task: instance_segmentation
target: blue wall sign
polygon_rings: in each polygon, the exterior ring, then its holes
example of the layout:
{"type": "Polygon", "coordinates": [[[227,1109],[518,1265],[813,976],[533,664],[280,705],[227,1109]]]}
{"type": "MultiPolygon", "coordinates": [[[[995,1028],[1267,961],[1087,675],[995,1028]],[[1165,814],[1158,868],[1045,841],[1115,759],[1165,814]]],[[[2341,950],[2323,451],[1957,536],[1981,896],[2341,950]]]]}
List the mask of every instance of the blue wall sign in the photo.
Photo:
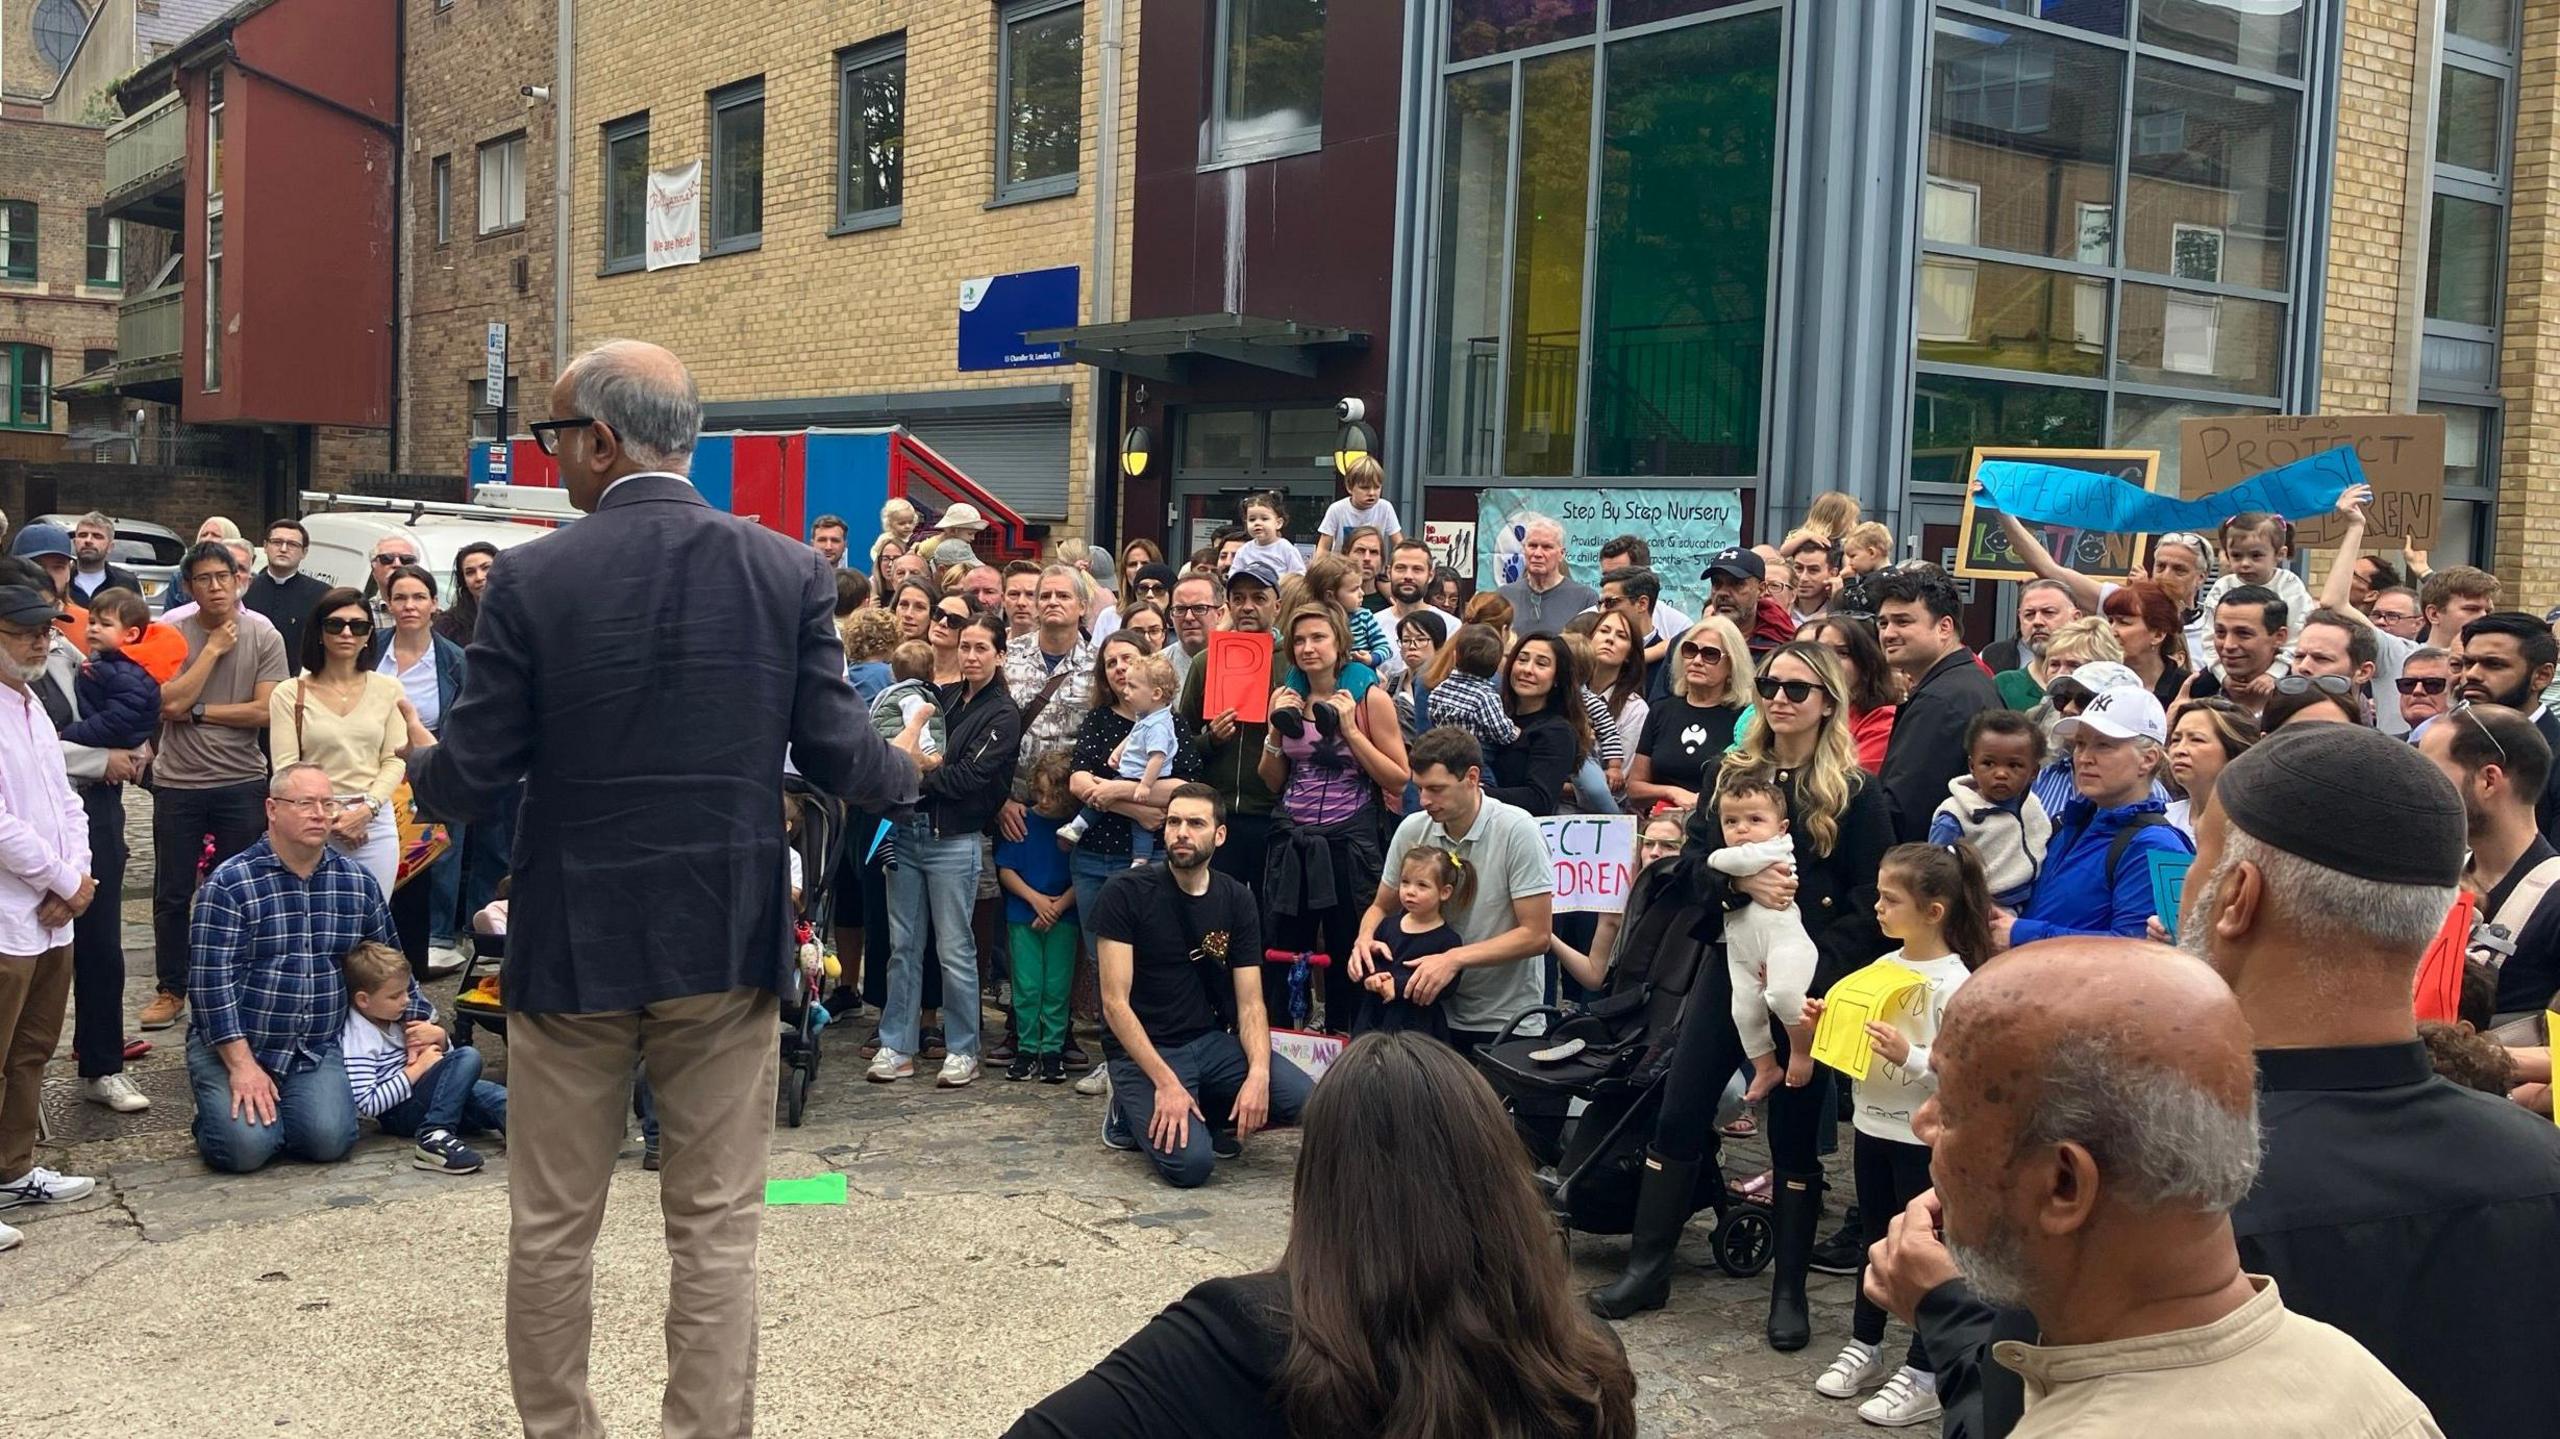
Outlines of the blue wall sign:
{"type": "Polygon", "coordinates": [[[958,322],[958,369],[962,371],[1003,370],[1065,364],[1060,344],[1031,345],[1023,338],[1027,330],[1067,327],[1078,323],[1080,267],[1063,267],[967,279],[961,285],[958,322]]]}

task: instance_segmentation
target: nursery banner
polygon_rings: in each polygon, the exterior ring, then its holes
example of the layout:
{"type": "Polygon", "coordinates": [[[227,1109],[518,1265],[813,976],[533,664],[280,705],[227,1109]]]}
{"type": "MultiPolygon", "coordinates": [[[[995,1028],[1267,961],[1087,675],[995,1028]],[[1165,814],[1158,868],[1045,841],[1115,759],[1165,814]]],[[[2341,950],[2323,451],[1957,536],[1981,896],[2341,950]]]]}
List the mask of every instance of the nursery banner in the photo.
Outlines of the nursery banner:
{"type": "Polygon", "coordinates": [[[697,160],[680,168],[652,173],[647,178],[645,215],[646,269],[651,271],[700,261],[699,219],[701,162],[697,160]]]}
{"type": "Polygon", "coordinates": [[[1523,526],[1528,515],[1541,514],[1557,521],[1564,533],[1566,571],[1574,580],[1597,585],[1600,546],[1618,535],[1632,534],[1648,542],[1665,601],[1690,614],[1702,613],[1707,586],[1700,575],[1718,551],[1741,543],[1742,504],[1740,491],[1705,489],[1642,489],[1613,487],[1604,491],[1509,488],[1491,488],[1481,492],[1475,566],[1478,590],[1487,590],[1521,578],[1523,526]]]}

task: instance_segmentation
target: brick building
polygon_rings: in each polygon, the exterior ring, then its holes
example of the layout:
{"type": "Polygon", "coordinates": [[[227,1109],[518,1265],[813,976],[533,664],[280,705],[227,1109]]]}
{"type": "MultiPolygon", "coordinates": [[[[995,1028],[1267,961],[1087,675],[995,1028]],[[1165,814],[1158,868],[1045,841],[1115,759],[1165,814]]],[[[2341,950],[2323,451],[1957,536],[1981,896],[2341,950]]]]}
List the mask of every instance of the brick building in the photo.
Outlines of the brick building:
{"type": "Polygon", "coordinates": [[[487,325],[508,325],[509,431],[522,432],[524,402],[540,405],[554,372],[553,325],[556,105],[522,94],[524,86],[550,87],[555,72],[556,36],[554,10],[544,4],[401,0],[406,5],[403,233],[398,469],[424,473],[463,473],[472,441],[496,439],[498,415],[483,402],[487,325]]]}
{"type": "Polygon", "coordinates": [[[1021,330],[1121,317],[1126,258],[1138,21],[1136,0],[780,0],[757,8],[753,26],[710,0],[634,0],[581,10],[576,40],[573,325],[577,345],[620,334],[665,342],[695,368],[715,430],[904,423],[1005,504],[1057,534],[1089,531],[1096,434],[1116,434],[1115,416],[1092,414],[1101,387],[1063,355],[1022,345],[1021,330]],[[645,176],[702,161],[699,264],[645,269],[645,176]]]}
{"type": "Polygon", "coordinates": [[[27,118],[0,117],[0,430],[69,432],[70,409],[57,401],[52,388],[113,362],[122,270],[116,228],[99,213],[105,180],[103,134],[99,128],[27,118]]]}

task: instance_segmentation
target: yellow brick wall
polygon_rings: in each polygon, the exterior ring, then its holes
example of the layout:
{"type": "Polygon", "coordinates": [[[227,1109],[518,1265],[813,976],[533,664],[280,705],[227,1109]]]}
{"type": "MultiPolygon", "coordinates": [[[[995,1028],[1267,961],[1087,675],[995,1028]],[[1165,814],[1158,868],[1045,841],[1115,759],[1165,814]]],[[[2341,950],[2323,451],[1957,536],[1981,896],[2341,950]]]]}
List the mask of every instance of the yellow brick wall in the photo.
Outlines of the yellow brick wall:
{"type": "Polygon", "coordinates": [[[2538,612],[2560,598],[2560,272],[2560,249],[2555,249],[2550,230],[2560,222],[2560,169],[2560,89],[2555,89],[2555,65],[2560,63],[2560,0],[2526,0],[2511,198],[2501,375],[2506,404],[2493,568],[2508,584],[2507,600],[2538,612]]]}
{"type": "MultiPolygon", "coordinates": [[[[693,368],[707,402],[1071,382],[1075,386],[1067,524],[1052,535],[1082,534],[1092,487],[1087,461],[1091,371],[1079,366],[965,374],[956,370],[958,291],[964,278],[1071,264],[1081,267],[1089,321],[1103,0],[1086,1],[1080,188],[1071,196],[993,208],[998,9],[992,0],[779,0],[757,5],[752,25],[715,0],[620,0],[581,10],[575,100],[580,166],[576,176],[572,340],[581,346],[616,335],[668,344],[693,368]],[[655,272],[599,276],[601,126],[645,108],[650,114],[650,168],[669,169],[706,154],[709,92],[761,74],[764,81],[765,161],[761,248],[655,272]],[[896,227],[836,236],[837,52],[904,30],[907,56],[903,219],[896,227]]],[[[1118,314],[1125,317],[1134,147],[1138,0],[1126,0],[1120,135],[1118,314]]]]}
{"type": "Polygon", "coordinates": [[[2320,405],[2322,412],[2378,413],[2390,410],[2402,305],[2420,303],[2421,296],[2400,294],[2411,98],[2416,56],[2416,9],[2406,0],[2347,0],[2338,101],[2333,193],[2329,221],[2320,405]]]}

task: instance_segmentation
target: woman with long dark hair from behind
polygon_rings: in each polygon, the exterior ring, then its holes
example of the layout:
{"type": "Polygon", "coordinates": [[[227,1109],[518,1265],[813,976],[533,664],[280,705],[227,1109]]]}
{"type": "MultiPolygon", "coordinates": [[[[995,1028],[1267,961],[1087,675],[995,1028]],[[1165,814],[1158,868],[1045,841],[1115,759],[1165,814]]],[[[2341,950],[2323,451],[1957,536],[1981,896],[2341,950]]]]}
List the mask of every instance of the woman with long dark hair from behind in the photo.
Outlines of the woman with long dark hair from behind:
{"type": "Polygon", "coordinates": [[[1282,1439],[1623,1439],[1635,1434],[1634,1377],[1615,1338],[1572,1304],[1570,1269],[1511,1122],[1490,1088],[1451,1048],[1415,1034],[1371,1034],[1352,1043],[1306,1105],[1287,1245],[1274,1270],[1200,1284],[1082,1377],[1032,1408],[1006,1439],[1282,1439]]]}

